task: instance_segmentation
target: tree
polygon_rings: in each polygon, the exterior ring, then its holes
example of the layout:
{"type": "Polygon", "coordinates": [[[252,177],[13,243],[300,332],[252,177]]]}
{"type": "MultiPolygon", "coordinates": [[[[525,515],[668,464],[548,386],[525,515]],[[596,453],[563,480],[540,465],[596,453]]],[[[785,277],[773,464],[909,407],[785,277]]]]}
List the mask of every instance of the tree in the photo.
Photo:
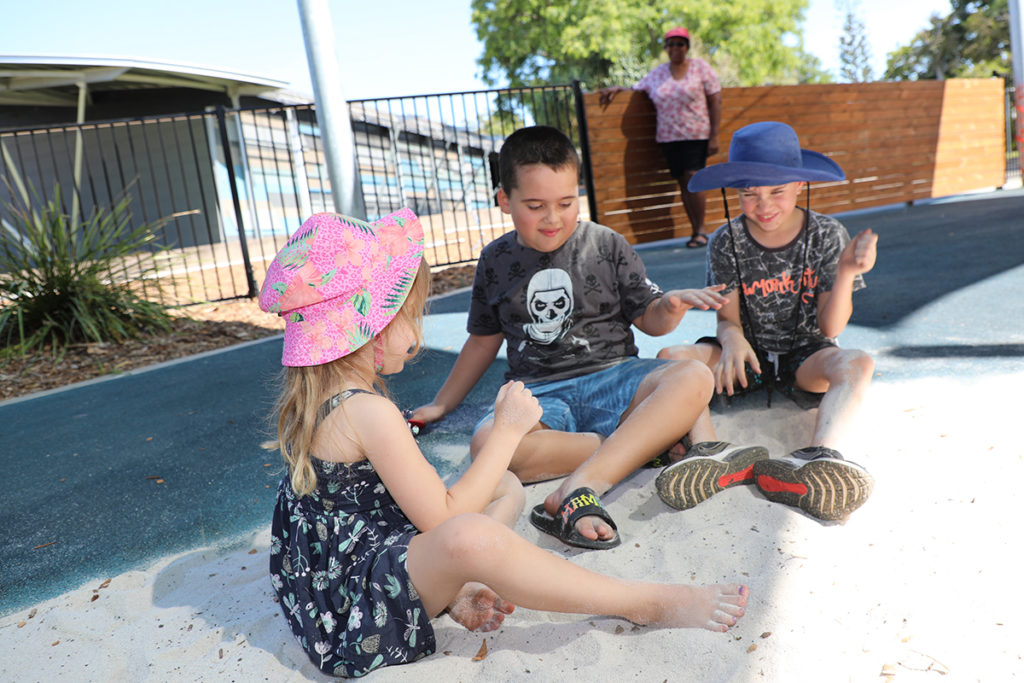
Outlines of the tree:
{"type": "Polygon", "coordinates": [[[512,132],[526,125],[525,121],[521,115],[507,107],[499,107],[497,110],[492,112],[480,120],[479,125],[479,132],[486,135],[499,138],[507,137],[512,132]]]}
{"type": "Polygon", "coordinates": [[[810,53],[806,53],[800,48],[799,53],[800,63],[790,77],[779,83],[808,84],[832,83],[832,76],[829,71],[823,68],[820,59],[810,53]]]}
{"type": "Polygon", "coordinates": [[[853,3],[846,3],[843,29],[843,33],[840,39],[840,79],[845,82],[869,82],[873,80],[873,70],[870,62],[871,58],[871,52],[864,23],[858,15],[853,3]]]}
{"type": "Polygon", "coordinates": [[[472,23],[485,50],[479,61],[485,80],[493,85],[505,79],[512,86],[566,83],[578,78],[591,91],[609,84],[629,84],[665,59],[662,46],[664,31],[673,25],[686,25],[692,33],[691,50],[716,68],[724,85],[759,85],[770,82],[783,82],[806,70],[803,52],[792,44],[799,42],[799,30],[809,0],[736,0],[730,3],[697,3],[687,0],[664,0],[656,4],[646,0],[472,0],[472,23]]]}
{"type": "Polygon", "coordinates": [[[946,17],[931,15],[929,27],[917,34],[909,45],[888,54],[885,78],[898,80],[941,79],[956,77],[989,77],[998,75],[1011,80],[1009,17],[1008,0],[952,0],[952,12],[946,17]]]}

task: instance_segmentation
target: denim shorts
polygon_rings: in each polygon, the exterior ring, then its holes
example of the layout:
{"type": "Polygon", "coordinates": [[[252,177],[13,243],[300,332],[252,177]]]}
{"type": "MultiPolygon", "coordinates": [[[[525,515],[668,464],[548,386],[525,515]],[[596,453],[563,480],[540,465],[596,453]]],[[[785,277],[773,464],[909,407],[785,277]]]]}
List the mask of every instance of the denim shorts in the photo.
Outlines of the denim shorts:
{"type": "MultiPolygon", "coordinates": [[[[568,432],[594,432],[607,437],[617,428],[623,414],[633,399],[640,384],[650,373],[673,361],[657,359],[631,357],[625,361],[603,370],[567,379],[527,383],[526,386],[537,399],[543,410],[541,422],[552,430],[568,432]]],[[[477,424],[477,428],[494,417],[493,406],[477,424]]]]}

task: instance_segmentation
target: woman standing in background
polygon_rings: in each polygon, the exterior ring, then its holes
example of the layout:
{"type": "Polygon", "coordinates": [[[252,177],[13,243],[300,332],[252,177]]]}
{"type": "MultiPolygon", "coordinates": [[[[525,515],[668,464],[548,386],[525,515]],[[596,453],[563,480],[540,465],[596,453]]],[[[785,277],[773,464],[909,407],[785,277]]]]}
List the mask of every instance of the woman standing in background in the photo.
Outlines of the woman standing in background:
{"type": "MultiPolygon", "coordinates": [[[[631,89],[646,92],[656,109],[656,139],[666,159],[670,173],[679,185],[685,210],[691,224],[692,235],[687,243],[687,248],[699,248],[707,245],[708,240],[704,231],[705,197],[703,192],[690,192],[687,188],[688,182],[697,171],[705,167],[708,156],[719,151],[718,136],[721,118],[721,88],[716,74],[704,60],[688,56],[691,35],[684,27],[675,27],[666,32],[664,45],[670,60],[654,68],[631,89]]],[[[599,91],[602,105],[611,102],[617,92],[630,89],[613,86],[599,91]]]]}

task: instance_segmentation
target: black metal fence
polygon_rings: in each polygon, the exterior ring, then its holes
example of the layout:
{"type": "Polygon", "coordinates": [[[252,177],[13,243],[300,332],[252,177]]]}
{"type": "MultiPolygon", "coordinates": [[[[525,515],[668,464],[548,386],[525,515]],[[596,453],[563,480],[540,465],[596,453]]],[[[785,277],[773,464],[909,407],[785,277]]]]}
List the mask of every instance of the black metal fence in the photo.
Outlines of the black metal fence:
{"type": "MultiPolygon", "coordinates": [[[[254,296],[272,257],[307,215],[333,208],[318,122],[312,105],[284,105],[103,121],[0,132],[0,203],[24,186],[44,200],[60,185],[67,215],[82,217],[127,195],[135,222],[163,223],[158,232],[158,249],[135,256],[135,262],[115,271],[139,274],[136,284],[148,298],[175,305],[254,296]]],[[[485,244],[513,227],[496,206],[497,153],[506,136],[523,125],[542,123],[559,127],[575,141],[584,156],[583,213],[594,213],[581,96],[578,84],[353,101],[350,105],[357,166],[368,216],[371,220],[408,205],[422,218],[427,240],[427,259],[436,266],[473,262],[485,244]]],[[[1007,181],[1020,179],[1020,153],[1013,144],[1015,109],[1011,89],[1007,93],[1007,181]]],[[[0,240],[20,240],[17,227],[6,220],[0,223],[0,240]]]]}
{"type": "MultiPolygon", "coordinates": [[[[229,170],[244,178],[249,174],[224,160],[239,156],[238,134],[242,113],[233,113],[234,130],[227,129],[223,112],[200,113],[115,120],[0,132],[0,201],[19,200],[25,191],[34,203],[49,200],[58,186],[70,229],[97,208],[110,208],[120,197],[129,197],[133,223],[159,225],[153,251],[135,255],[135,262],[114,269],[129,276],[146,273],[136,284],[148,298],[177,304],[242,296],[252,293],[240,243],[246,237],[244,224],[232,208],[232,185],[225,182],[229,170]],[[235,142],[224,147],[218,141],[226,138],[235,142]]],[[[3,221],[3,239],[19,241],[17,226],[3,221]]]]}
{"type": "MultiPolygon", "coordinates": [[[[135,223],[159,223],[157,249],[137,256],[126,272],[147,274],[136,283],[148,298],[175,305],[253,296],[273,256],[307,215],[333,208],[319,126],[312,105],[284,105],[103,121],[0,132],[0,201],[9,201],[25,187],[43,201],[59,186],[67,215],[85,217],[96,207],[108,207],[127,194],[135,223]]],[[[582,145],[577,105],[578,89],[571,86],[539,87],[355,101],[350,103],[357,166],[368,216],[371,220],[408,205],[422,218],[427,239],[427,257],[435,267],[474,261],[482,246],[512,226],[495,205],[497,152],[506,136],[521,125],[545,123],[559,127],[582,145]]],[[[17,227],[6,220],[0,227],[0,239],[19,240],[17,227]]]]}
{"type": "Polygon", "coordinates": [[[358,168],[368,218],[374,219],[408,205],[422,219],[427,237],[427,258],[437,266],[475,261],[481,247],[512,226],[496,207],[495,192],[498,186],[497,155],[504,138],[518,128],[532,123],[553,125],[567,133],[581,149],[584,145],[577,105],[580,94],[577,86],[549,86],[495,91],[482,91],[354,101],[350,103],[358,168]]]}

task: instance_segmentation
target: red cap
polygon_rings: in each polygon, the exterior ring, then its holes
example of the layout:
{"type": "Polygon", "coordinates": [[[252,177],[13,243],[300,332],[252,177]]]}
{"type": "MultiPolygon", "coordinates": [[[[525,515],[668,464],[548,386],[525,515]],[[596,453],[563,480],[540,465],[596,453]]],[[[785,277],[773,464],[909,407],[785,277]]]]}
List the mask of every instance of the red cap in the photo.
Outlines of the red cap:
{"type": "Polygon", "coordinates": [[[666,32],[664,38],[667,39],[674,37],[679,37],[684,38],[689,41],[690,39],[690,35],[687,29],[681,26],[673,28],[666,32]]]}

